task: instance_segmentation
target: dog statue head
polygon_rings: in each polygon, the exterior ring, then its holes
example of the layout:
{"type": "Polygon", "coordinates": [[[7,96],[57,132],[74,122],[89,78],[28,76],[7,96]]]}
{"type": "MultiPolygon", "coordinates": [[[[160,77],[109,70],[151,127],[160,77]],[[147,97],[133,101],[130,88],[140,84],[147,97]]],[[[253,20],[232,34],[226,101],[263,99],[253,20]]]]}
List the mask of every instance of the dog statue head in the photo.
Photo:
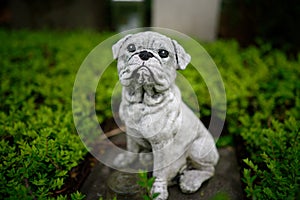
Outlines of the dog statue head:
{"type": "Polygon", "coordinates": [[[154,32],[148,31],[135,34],[130,34],[121,39],[112,47],[114,59],[118,59],[118,71],[121,84],[125,87],[142,88],[152,94],[162,92],[168,89],[174,83],[176,76],[176,70],[183,70],[187,66],[191,59],[190,55],[186,53],[182,46],[175,41],[161,34],[154,32]]]}

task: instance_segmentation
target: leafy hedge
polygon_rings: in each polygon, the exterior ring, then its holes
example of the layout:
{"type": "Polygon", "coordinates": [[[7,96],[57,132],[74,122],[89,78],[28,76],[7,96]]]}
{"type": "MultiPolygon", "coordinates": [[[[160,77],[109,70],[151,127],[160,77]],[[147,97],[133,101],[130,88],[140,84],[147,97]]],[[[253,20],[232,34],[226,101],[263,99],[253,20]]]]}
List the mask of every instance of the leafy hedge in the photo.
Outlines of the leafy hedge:
{"type": "MultiPolygon", "coordinates": [[[[88,32],[79,32],[65,33],[53,32],[7,31],[1,30],[0,35],[0,53],[1,57],[0,64],[1,79],[0,126],[0,197],[7,199],[44,199],[56,196],[56,191],[61,190],[70,174],[68,172],[80,162],[87,153],[78,136],[74,127],[71,105],[72,89],[76,73],[82,61],[92,48],[107,36],[88,32]]],[[[74,192],[71,199],[82,199],[82,195],[74,192]]],[[[66,199],[67,195],[59,195],[58,199],[66,199]]]]}
{"type": "MultiPolygon", "coordinates": [[[[0,34],[1,76],[0,131],[0,196],[9,199],[55,198],[66,199],[66,195],[55,196],[55,191],[59,191],[64,187],[69,171],[81,161],[87,152],[77,135],[73,123],[71,105],[71,98],[75,75],[81,63],[89,51],[109,35],[87,32],[6,31],[2,30],[0,34]]],[[[217,41],[204,46],[217,65],[220,71],[225,84],[228,106],[226,122],[230,138],[241,138],[236,145],[244,148],[243,154],[244,162],[242,169],[246,195],[253,199],[295,199],[299,188],[299,167],[300,148],[299,144],[300,76],[300,57],[296,60],[288,60],[282,52],[273,49],[268,45],[241,49],[235,41],[217,41]]],[[[110,104],[112,95],[117,77],[115,66],[113,62],[102,77],[96,96],[96,107],[99,123],[112,116],[110,104]]],[[[190,82],[199,98],[201,116],[206,117],[210,115],[210,99],[205,85],[194,72],[191,66],[181,72],[190,82]]],[[[80,199],[84,196],[78,192],[71,195],[71,199],[80,199]]]]}
{"type": "Polygon", "coordinates": [[[300,186],[300,147],[299,143],[300,137],[300,66],[300,54],[297,60],[288,60],[283,53],[272,48],[268,45],[261,46],[260,48],[250,47],[246,49],[240,49],[235,42],[217,42],[208,46],[207,49],[214,58],[220,70],[225,82],[228,106],[227,120],[229,131],[236,136],[241,136],[242,140],[236,145],[241,146],[247,151],[244,154],[243,177],[247,197],[254,199],[297,199],[300,186]]]}

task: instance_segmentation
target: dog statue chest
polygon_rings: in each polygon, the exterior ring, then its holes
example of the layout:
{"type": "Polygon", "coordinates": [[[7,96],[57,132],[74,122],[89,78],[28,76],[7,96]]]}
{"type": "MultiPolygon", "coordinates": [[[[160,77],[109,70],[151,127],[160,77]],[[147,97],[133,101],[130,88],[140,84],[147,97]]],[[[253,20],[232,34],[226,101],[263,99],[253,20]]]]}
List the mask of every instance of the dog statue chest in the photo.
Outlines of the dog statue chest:
{"type": "Polygon", "coordinates": [[[180,111],[180,109],[175,96],[171,91],[166,94],[160,94],[160,98],[159,103],[152,105],[148,105],[146,102],[152,101],[153,102],[157,101],[158,97],[152,100],[149,96],[147,101],[144,97],[144,102],[130,102],[127,100],[122,101],[120,107],[120,115],[121,119],[125,122],[126,127],[136,130],[136,134],[145,138],[154,138],[155,135],[162,133],[172,136],[173,131],[179,125],[176,119],[177,119],[180,111]]]}

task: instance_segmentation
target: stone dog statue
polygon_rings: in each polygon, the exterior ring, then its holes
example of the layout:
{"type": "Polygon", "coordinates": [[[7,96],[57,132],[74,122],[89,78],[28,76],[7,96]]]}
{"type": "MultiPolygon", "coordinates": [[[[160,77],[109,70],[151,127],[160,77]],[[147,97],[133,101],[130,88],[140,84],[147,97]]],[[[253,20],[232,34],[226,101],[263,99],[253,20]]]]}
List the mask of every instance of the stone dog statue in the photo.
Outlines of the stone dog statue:
{"type": "MultiPolygon", "coordinates": [[[[177,42],[161,34],[149,31],[128,35],[118,41],[112,48],[114,58],[118,60],[118,70],[120,83],[123,87],[122,92],[122,98],[119,113],[126,126],[127,140],[127,150],[135,153],[148,151],[152,151],[153,155],[153,175],[156,179],[152,187],[152,194],[156,193],[160,194],[157,199],[168,199],[168,193],[167,186],[174,183],[174,177],[179,177],[179,184],[183,193],[192,193],[198,190],[202,183],[214,175],[214,167],[218,161],[219,157],[214,140],[210,133],[192,111],[185,105],[181,99],[181,94],[178,88],[175,84],[176,70],[183,70],[188,64],[191,58],[177,42]]],[[[137,158],[128,153],[118,154],[113,163],[120,167],[124,167],[133,162],[137,158]]]]}

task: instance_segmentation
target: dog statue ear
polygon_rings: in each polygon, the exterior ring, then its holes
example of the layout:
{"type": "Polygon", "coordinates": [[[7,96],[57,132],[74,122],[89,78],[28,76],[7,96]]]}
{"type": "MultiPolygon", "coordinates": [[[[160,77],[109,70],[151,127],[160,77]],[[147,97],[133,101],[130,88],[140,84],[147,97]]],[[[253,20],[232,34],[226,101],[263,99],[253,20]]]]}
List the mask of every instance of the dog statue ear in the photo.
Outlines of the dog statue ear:
{"type": "Polygon", "coordinates": [[[185,52],[184,48],[174,40],[172,40],[172,42],[174,46],[176,55],[177,64],[177,66],[178,64],[177,69],[184,70],[191,60],[191,56],[189,54],[185,52]]]}
{"type": "Polygon", "coordinates": [[[118,58],[119,54],[119,52],[121,48],[125,41],[131,37],[131,34],[127,35],[121,39],[116,43],[112,46],[113,58],[116,59],[118,58]]]}

